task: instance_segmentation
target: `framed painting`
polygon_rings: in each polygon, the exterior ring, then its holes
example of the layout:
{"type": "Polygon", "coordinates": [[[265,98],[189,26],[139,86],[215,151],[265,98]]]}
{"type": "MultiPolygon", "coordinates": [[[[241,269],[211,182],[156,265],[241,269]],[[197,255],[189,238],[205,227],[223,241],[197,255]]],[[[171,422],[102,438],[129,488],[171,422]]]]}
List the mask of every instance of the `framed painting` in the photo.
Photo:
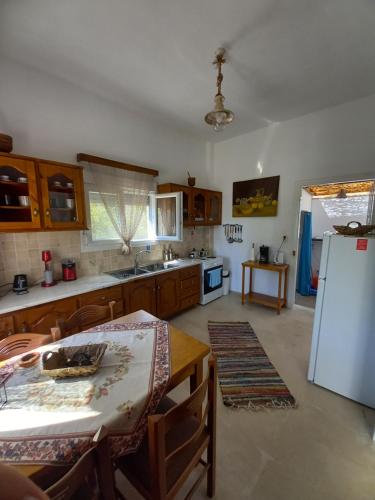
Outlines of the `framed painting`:
{"type": "Polygon", "coordinates": [[[244,181],[233,182],[233,190],[232,213],[233,217],[269,217],[277,215],[278,205],[278,197],[280,176],[273,176],[244,181]]]}

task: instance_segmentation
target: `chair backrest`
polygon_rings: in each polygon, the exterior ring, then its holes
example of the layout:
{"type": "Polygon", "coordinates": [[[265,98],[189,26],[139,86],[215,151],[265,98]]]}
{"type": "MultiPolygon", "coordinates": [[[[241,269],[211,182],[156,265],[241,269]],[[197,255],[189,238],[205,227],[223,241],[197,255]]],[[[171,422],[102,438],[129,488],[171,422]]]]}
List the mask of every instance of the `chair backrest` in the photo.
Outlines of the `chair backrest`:
{"type": "Polygon", "coordinates": [[[73,333],[79,332],[87,328],[88,325],[92,325],[97,323],[109,321],[114,319],[114,311],[115,301],[110,301],[107,305],[103,306],[97,305],[86,305],[76,310],[71,316],[64,320],[59,318],[56,323],[60,333],[60,337],[64,337],[73,333]]]}
{"type": "MultiPolygon", "coordinates": [[[[216,360],[212,355],[209,360],[208,373],[206,378],[188,398],[181,403],[171,408],[167,413],[149,416],[148,423],[149,458],[151,473],[151,485],[153,498],[173,498],[197,463],[202,462],[201,457],[205,449],[208,448],[208,463],[215,452],[216,426],[216,360]],[[183,472],[173,486],[168,491],[167,482],[167,476],[169,469],[174,467],[174,463],[179,462],[184,453],[188,453],[189,459],[183,472]],[[179,438],[176,447],[172,448],[167,436],[175,430],[181,435],[183,430],[184,421],[195,420],[193,431],[187,434],[186,438],[179,438]],[[206,399],[205,407],[202,412],[202,406],[206,399]]],[[[193,486],[192,492],[199,483],[193,486]]]]}
{"type": "Polygon", "coordinates": [[[114,474],[108,444],[106,429],[102,426],[93,438],[93,447],[86,452],[72,467],[66,474],[55,483],[48,488],[45,492],[51,500],[68,500],[75,495],[80,498],[100,498],[104,500],[116,500],[114,481],[114,474]],[[99,490],[97,497],[93,493],[94,489],[99,490]]]}
{"type": "Polygon", "coordinates": [[[32,333],[16,333],[18,334],[13,334],[0,341],[0,360],[10,359],[9,358],[29,351],[37,348],[41,346],[52,342],[53,340],[51,335],[32,333]]]}

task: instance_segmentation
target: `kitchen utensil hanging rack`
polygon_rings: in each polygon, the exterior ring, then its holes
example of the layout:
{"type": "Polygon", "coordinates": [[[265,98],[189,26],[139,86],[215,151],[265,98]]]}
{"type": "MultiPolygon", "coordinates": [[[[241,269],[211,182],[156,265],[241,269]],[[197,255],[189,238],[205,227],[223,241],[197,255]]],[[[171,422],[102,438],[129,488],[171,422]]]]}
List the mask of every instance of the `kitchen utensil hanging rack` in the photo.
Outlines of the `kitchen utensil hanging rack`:
{"type": "Polygon", "coordinates": [[[242,235],[242,230],[243,226],[238,224],[225,224],[223,225],[225,237],[228,243],[241,243],[243,242],[242,235]]]}

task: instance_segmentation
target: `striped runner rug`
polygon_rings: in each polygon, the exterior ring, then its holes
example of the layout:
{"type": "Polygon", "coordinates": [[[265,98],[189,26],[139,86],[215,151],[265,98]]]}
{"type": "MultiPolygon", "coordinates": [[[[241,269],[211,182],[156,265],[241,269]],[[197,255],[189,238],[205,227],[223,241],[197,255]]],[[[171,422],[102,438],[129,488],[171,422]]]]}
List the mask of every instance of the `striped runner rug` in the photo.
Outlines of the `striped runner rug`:
{"type": "Polygon", "coordinates": [[[213,353],[216,354],[219,380],[224,404],[229,406],[254,410],[265,408],[276,408],[280,409],[296,407],[296,402],[268,357],[252,328],[248,322],[218,322],[208,321],[208,327],[209,335],[213,353]]]}

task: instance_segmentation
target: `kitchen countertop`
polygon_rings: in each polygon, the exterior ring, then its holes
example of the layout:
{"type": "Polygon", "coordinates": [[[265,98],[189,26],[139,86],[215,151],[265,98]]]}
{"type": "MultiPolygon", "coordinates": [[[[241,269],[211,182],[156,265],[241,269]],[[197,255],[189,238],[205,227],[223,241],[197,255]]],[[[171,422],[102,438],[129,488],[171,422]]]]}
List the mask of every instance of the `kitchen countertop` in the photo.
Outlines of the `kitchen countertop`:
{"type": "Polygon", "coordinates": [[[179,264],[169,268],[123,279],[119,279],[103,273],[93,276],[82,277],[76,280],[67,282],[59,281],[56,286],[43,288],[39,284],[29,288],[29,293],[20,295],[17,295],[11,290],[4,296],[0,300],[0,314],[4,314],[58,300],[109,287],[118,285],[139,279],[151,277],[159,274],[174,271],[183,268],[192,266],[202,263],[197,259],[179,259],[173,264],[179,264]]]}

